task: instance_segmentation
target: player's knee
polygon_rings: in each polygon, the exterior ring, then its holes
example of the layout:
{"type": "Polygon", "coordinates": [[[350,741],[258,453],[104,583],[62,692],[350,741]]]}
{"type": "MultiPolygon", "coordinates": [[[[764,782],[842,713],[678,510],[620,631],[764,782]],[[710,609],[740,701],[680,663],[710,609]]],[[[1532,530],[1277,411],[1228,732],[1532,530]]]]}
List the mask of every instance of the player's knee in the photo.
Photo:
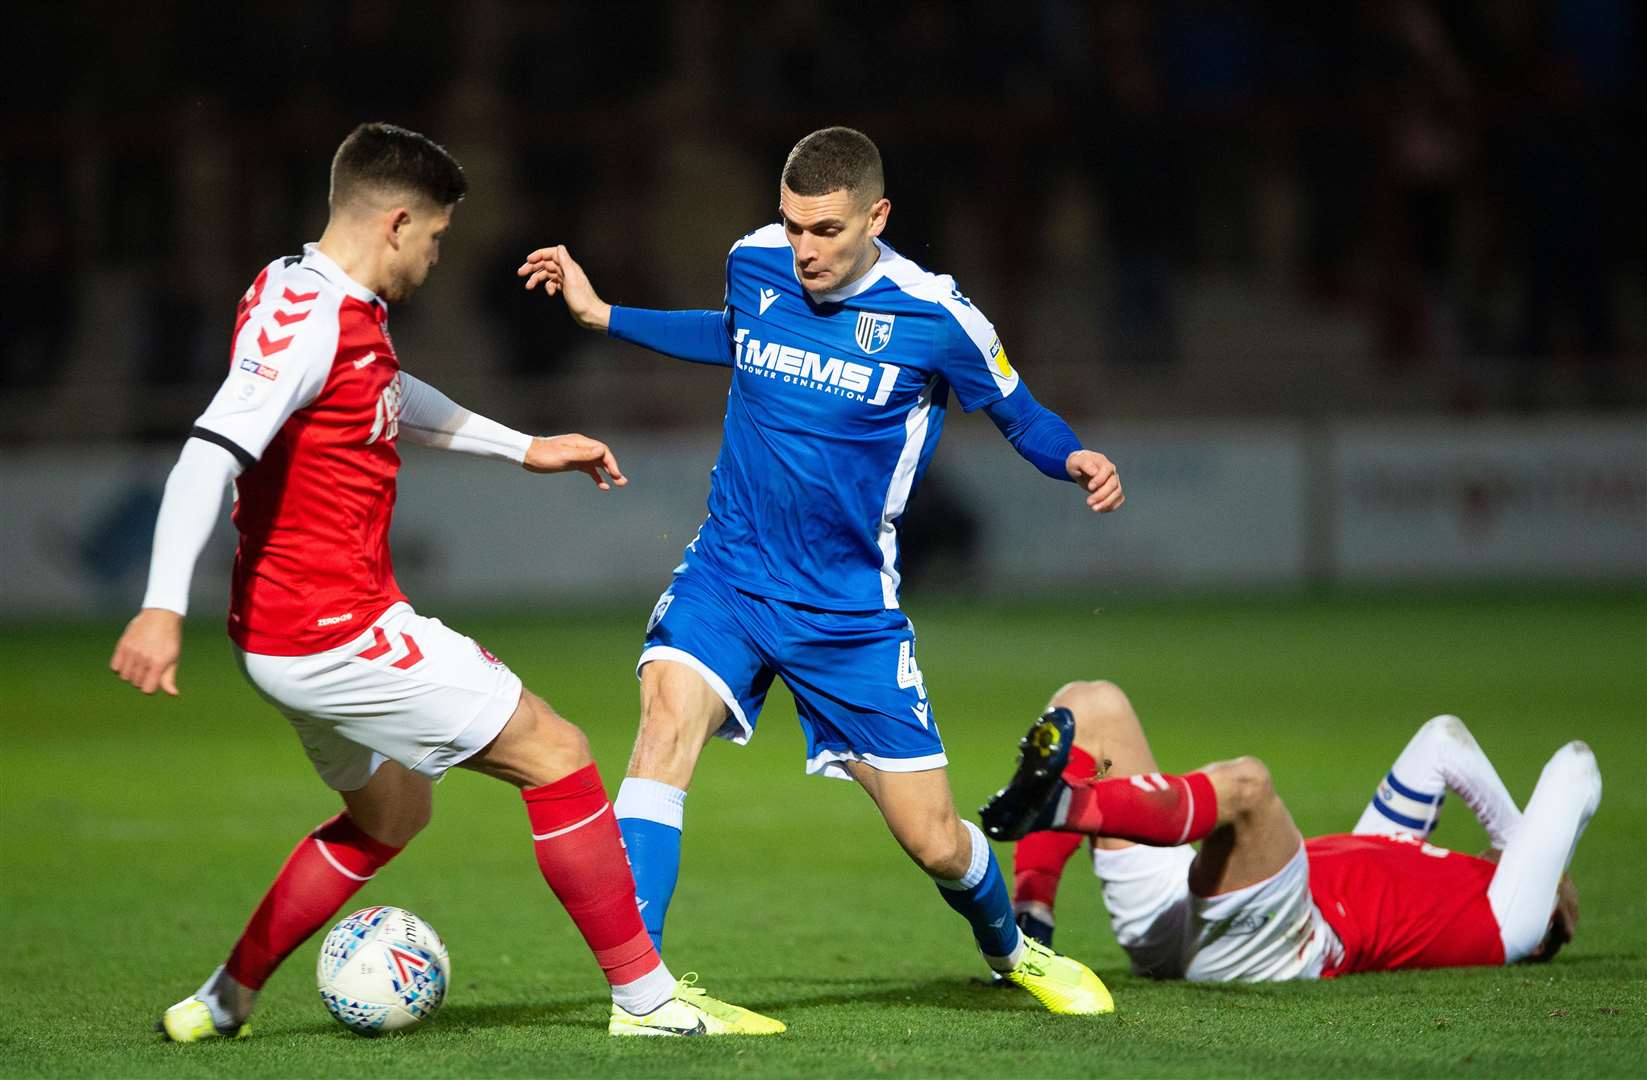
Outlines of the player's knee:
{"type": "Polygon", "coordinates": [[[1218,768],[1214,783],[1219,795],[1219,814],[1226,818],[1256,813],[1273,804],[1277,797],[1271,774],[1264,762],[1255,757],[1246,756],[1224,763],[1218,768]]]}
{"type": "Polygon", "coordinates": [[[956,880],[964,876],[970,864],[972,855],[970,837],[961,829],[935,825],[922,831],[918,836],[899,837],[906,851],[914,862],[931,876],[944,880],[956,880]]]}
{"type": "Polygon", "coordinates": [[[1598,762],[1591,748],[1585,742],[1576,740],[1561,747],[1547,763],[1541,775],[1540,785],[1547,777],[1576,791],[1583,791],[1592,804],[1600,802],[1601,780],[1598,762]]]}
{"type": "Polygon", "coordinates": [[[1477,743],[1462,719],[1452,714],[1443,714],[1433,717],[1420,727],[1414,739],[1432,740],[1440,745],[1450,743],[1466,748],[1474,749],[1477,743]]]}
{"type": "Polygon", "coordinates": [[[1100,732],[1119,723],[1133,724],[1135,715],[1130,700],[1118,685],[1106,680],[1073,681],[1062,687],[1052,698],[1051,705],[1069,709],[1076,717],[1078,738],[1100,732]]]}
{"type": "Polygon", "coordinates": [[[559,716],[547,702],[528,691],[523,694],[521,707],[510,724],[519,723],[524,725],[521,735],[531,761],[529,781],[537,785],[548,783],[588,765],[593,761],[592,752],[587,738],[580,728],[559,716]]]}

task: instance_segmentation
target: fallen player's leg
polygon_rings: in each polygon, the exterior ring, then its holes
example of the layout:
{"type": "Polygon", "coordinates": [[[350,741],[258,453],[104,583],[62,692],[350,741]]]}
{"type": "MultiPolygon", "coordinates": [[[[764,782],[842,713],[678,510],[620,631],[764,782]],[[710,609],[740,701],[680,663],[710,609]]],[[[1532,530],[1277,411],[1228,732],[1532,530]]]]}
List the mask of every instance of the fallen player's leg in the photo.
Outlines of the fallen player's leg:
{"type": "Polygon", "coordinates": [[[1426,840],[1438,824],[1446,791],[1451,790],[1461,797],[1486,829],[1492,846],[1501,851],[1520,822],[1520,812],[1496,771],[1460,718],[1446,714],[1429,719],[1414,735],[1388,771],[1352,832],[1357,835],[1393,835],[1406,832],[1426,840]]]}
{"type": "Polygon", "coordinates": [[[1486,894],[1501,931],[1506,964],[1529,958],[1548,959],[1571,935],[1571,922],[1576,922],[1576,897],[1568,911],[1556,917],[1555,937],[1546,940],[1552,933],[1552,912],[1557,910],[1558,890],[1582,833],[1599,806],[1603,786],[1594,754],[1585,743],[1575,741],[1561,747],[1545,766],[1514,834],[1508,840],[1486,894]]]}

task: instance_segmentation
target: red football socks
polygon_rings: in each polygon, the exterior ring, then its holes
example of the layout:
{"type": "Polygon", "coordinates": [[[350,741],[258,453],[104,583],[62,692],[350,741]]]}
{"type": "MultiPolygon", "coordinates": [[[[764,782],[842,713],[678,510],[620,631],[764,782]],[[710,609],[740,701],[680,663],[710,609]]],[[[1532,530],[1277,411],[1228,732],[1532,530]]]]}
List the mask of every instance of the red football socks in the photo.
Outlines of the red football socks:
{"type": "Polygon", "coordinates": [[[523,791],[533,835],[535,853],[544,878],[568,912],[609,981],[614,987],[629,983],[655,970],[661,962],[638,913],[633,876],[623,851],[619,830],[595,765],[590,765],[552,783],[523,791]]]}
{"type": "Polygon", "coordinates": [[[1087,786],[1072,786],[1068,810],[1059,828],[1080,833],[1100,835],[1157,846],[1174,846],[1203,838],[1211,832],[1217,820],[1217,800],[1211,781],[1203,772],[1181,775],[1145,774],[1102,780],[1087,786]]]}
{"type": "MultiPolygon", "coordinates": [[[[1057,888],[1068,861],[1080,846],[1083,837],[1077,833],[1046,830],[1031,833],[1015,844],[1013,900],[1015,905],[1034,903],[1043,904],[1049,912],[1053,907],[1057,888]]],[[[1073,748],[1062,777],[1073,786],[1089,785],[1097,774],[1097,763],[1089,753],[1077,746],[1073,748]]]]}
{"type": "Polygon", "coordinates": [[[368,835],[344,812],[327,821],[300,842],[288,858],[233,949],[225,965],[227,973],[247,988],[259,990],[280,963],[305,940],[326,924],[358,889],[402,849],[381,843],[368,835]]]}

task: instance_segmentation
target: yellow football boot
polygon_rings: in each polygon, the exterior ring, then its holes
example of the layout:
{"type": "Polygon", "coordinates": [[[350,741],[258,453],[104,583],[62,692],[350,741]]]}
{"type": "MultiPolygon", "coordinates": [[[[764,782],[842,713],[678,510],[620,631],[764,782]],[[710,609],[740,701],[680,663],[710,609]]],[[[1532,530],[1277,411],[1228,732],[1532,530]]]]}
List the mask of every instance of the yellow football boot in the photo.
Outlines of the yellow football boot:
{"type": "Polygon", "coordinates": [[[608,1031],[611,1036],[771,1035],[784,1032],[787,1028],[782,1022],[712,997],[695,985],[697,978],[696,973],[689,973],[678,981],[673,997],[656,1009],[643,1015],[633,1014],[613,1003],[608,1031]]]}
{"type": "Polygon", "coordinates": [[[229,1030],[221,1029],[216,1025],[210,1008],[196,996],[191,995],[166,1010],[156,1027],[170,1041],[181,1043],[191,1043],[213,1038],[245,1038],[251,1034],[249,1025],[241,1024],[229,1030]]]}
{"type": "Polygon", "coordinates": [[[1017,966],[1005,974],[1007,979],[1028,991],[1052,1013],[1063,1015],[1096,1015],[1114,1013],[1115,1006],[1112,996],[1098,976],[1085,965],[1075,959],[1057,953],[1026,935],[1024,939],[1025,951],[1017,966]]]}

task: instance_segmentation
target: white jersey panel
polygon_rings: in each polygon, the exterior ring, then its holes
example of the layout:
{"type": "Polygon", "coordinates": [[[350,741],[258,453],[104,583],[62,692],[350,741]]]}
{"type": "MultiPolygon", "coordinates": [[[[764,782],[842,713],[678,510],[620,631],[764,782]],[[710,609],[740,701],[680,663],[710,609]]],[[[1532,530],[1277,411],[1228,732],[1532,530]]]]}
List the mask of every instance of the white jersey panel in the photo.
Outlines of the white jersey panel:
{"type": "Polygon", "coordinates": [[[280,264],[271,265],[256,307],[251,310],[234,343],[230,372],[203,413],[195,421],[196,426],[227,439],[255,460],[259,458],[287,419],[317,398],[329,377],[338,347],[340,292],[316,272],[280,264]]]}

